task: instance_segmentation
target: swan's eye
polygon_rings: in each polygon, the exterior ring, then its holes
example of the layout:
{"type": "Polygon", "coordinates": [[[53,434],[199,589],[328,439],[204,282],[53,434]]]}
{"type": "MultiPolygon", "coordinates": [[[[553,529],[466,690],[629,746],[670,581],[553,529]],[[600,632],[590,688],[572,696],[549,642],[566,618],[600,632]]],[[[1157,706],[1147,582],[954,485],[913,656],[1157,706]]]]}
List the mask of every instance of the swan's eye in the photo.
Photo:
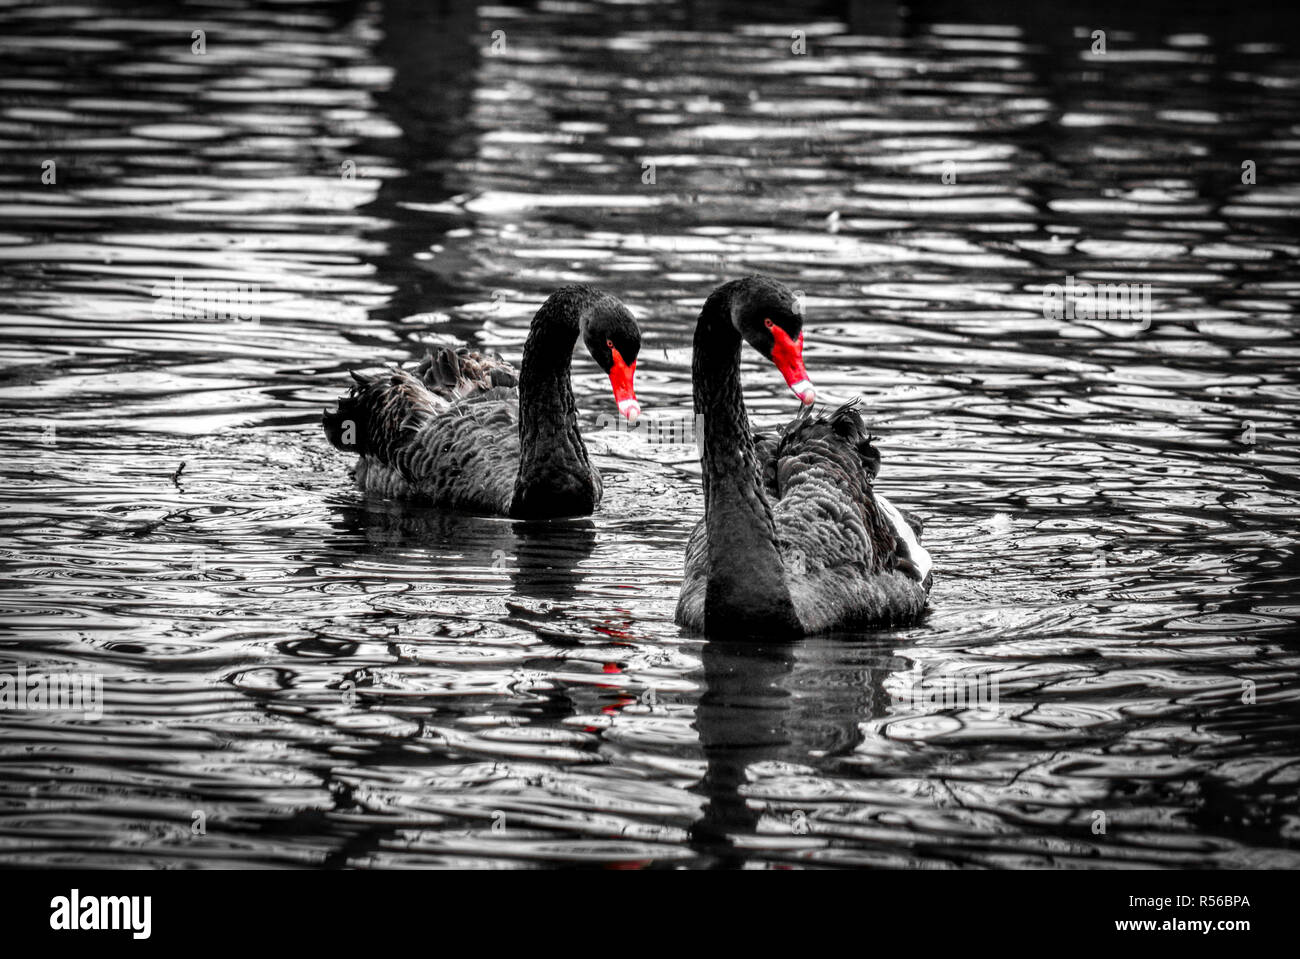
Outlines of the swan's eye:
{"type": "Polygon", "coordinates": [[[773,321],[769,318],[765,318],[764,323],[766,328],[771,329],[773,326],[773,321]]]}
{"type": "Polygon", "coordinates": [[[607,339],[606,344],[606,346],[612,349],[614,345],[613,344],[612,339],[607,339]]]}

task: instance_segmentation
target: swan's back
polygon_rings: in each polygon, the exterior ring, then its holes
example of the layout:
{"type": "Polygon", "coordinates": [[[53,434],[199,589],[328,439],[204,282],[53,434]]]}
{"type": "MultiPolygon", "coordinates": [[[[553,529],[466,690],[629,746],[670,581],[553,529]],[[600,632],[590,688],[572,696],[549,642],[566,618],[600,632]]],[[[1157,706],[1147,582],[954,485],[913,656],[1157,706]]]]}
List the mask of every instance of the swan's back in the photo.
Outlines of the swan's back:
{"type": "MultiPolygon", "coordinates": [[[[414,372],[394,369],[369,377],[353,373],[354,386],[324,418],[325,434],[336,448],[359,455],[354,478],[359,488],[370,493],[468,512],[505,513],[509,510],[519,464],[518,399],[513,387],[487,387],[483,380],[462,399],[454,399],[456,389],[438,379],[440,372],[435,366],[432,380],[435,392],[426,385],[430,372],[423,367],[414,372]]],[[[472,382],[461,377],[461,385],[472,382]]]]}
{"type": "Polygon", "coordinates": [[[881,459],[854,403],[826,415],[803,414],[788,427],[762,464],[788,583],[796,611],[807,632],[868,623],[903,622],[917,618],[924,609],[930,583],[928,554],[919,546],[919,525],[912,529],[901,514],[873,489],[881,459]]]}

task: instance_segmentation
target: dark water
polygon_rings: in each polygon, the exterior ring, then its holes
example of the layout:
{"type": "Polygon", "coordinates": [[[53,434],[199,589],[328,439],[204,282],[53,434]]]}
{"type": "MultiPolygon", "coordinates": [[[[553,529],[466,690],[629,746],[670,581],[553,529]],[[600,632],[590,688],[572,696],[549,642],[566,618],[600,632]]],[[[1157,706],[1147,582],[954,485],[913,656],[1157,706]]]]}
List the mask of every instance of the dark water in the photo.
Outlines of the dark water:
{"type": "MultiPolygon", "coordinates": [[[[1300,866],[1300,559],[1300,341],[1300,73],[1295,16],[1247,5],[1147,19],[1123,5],[1036,10],[928,3],[791,13],[744,4],[410,4],[32,5],[0,3],[0,211],[4,622],[0,670],[87,672],[103,679],[104,715],[0,709],[0,864],[119,866],[1300,866]],[[862,394],[885,459],[881,489],[924,518],[937,572],[930,616],[921,626],[758,649],[683,637],[671,621],[685,536],[702,509],[692,448],[597,429],[613,405],[596,367],[580,356],[574,381],[607,496],[594,519],[546,526],[450,517],[362,499],[316,425],[352,367],[410,359],[433,334],[493,347],[516,361],[531,312],[559,284],[592,281],[622,296],[647,328],[638,391],[652,419],[689,412],[689,333],[700,302],[718,281],[757,269],[806,292],[809,370],[829,402],[862,394]],[[1041,289],[1067,279],[1151,285],[1152,321],[1045,317],[1041,289]],[[178,277],[188,288],[244,289],[246,320],[207,309],[167,313],[158,294],[178,277]],[[919,681],[998,680],[996,709],[947,708],[909,695],[919,681]],[[1107,54],[1091,55],[1092,30],[1107,29],[1107,54]]],[[[795,412],[778,375],[746,356],[751,413],[773,425],[795,412]]]]}

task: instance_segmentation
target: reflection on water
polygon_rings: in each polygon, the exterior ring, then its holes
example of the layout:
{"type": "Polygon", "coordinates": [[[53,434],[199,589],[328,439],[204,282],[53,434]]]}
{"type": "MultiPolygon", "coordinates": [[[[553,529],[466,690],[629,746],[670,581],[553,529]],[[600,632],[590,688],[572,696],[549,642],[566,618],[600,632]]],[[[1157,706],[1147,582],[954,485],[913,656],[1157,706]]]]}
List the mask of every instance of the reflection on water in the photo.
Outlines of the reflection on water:
{"type": "MultiPolygon", "coordinates": [[[[828,4],[803,17],[747,5],[307,3],[139,10],[105,1],[65,8],[0,2],[0,183],[4,471],[0,672],[87,671],[103,679],[105,715],[0,709],[0,861],[7,864],[412,866],[459,865],[1297,866],[1297,680],[1300,346],[1297,342],[1300,70],[1293,13],[1235,6],[1231,17],[1149,15],[1114,6],[1029,12],[963,4],[828,4]],[[809,365],[830,402],[865,395],[892,499],[923,516],[938,571],[929,618],[920,627],[754,648],[682,638],[671,621],[685,536],[702,510],[691,448],[596,429],[608,402],[598,369],[575,363],[580,406],[606,484],[605,508],[591,520],[543,525],[441,515],[361,498],[315,424],[351,368],[414,357],[434,335],[489,346],[517,360],[531,311],[562,282],[594,281],[625,299],[648,331],[640,391],[652,418],[688,416],[690,324],[705,294],[721,279],[761,269],[806,293],[809,365]],[[1149,284],[1151,319],[1044,315],[1043,286],[1077,282],[1149,284]]],[[[752,411],[769,426],[794,412],[780,380],[746,356],[752,411]]]]}

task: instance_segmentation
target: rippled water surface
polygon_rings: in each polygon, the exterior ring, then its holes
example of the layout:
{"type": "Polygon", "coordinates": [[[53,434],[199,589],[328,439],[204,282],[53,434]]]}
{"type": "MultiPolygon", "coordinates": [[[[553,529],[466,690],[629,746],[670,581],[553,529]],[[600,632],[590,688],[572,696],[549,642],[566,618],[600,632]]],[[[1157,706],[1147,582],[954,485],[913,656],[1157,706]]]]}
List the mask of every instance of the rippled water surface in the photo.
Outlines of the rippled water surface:
{"type": "MultiPolygon", "coordinates": [[[[3,621],[0,670],[89,672],[103,679],[104,716],[0,709],[0,864],[121,866],[1300,866],[1300,560],[1300,341],[1300,71],[1295,14],[1234,5],[1231,17],[1144,17],[1119,6],[999,13],[999,4],[829,5],[796,14],[749,4],[538,3],[526,6],[409,3],[0,4],[0,250],[3,621]],[[598,429],[613,409],[603,377],[584,355],[575,360],[575,390],[607,494],[593,519],[544,525],[455,517],[362,498],[319,430],[320,411],[345,387],[345,370],[416,358],[435,336],[490,347],[517,361],[531,312],[559,284],[588,281],[616,292],[644,322],[639,391],[651,419],[689,413],[689,336],[700,302],[718,281],[759,270],[805,292],[809,368],[829,402],[861,395],[884,457],[880,488],[922,517],[937,571],[929,616],[921,626],[758,648],[686,637],[671,623],[685,538],[703,509],[693,448],[598,429]],[[1076,282],[1150,284],[1152,321],[1046,317],[1043,286],[1076,282]],[[175,287],[243,291],[246,319],[206,307],[172,309],[175,287]],[[997,679],[996,703],[968,709],[916,691],[997,679]]],[[[773,426],[795,412],[779,376],[747,354],[750,414],[773,426]]]]}

